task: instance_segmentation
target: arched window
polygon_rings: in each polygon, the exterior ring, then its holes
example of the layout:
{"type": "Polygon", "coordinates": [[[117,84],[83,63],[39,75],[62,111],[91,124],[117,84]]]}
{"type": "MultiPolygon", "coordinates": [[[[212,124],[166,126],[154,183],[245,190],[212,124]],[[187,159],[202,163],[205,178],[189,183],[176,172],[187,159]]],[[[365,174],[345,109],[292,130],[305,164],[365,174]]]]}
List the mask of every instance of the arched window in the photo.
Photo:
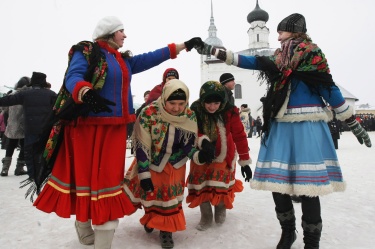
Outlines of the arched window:
{"type": "Polygon", "coordinates": [[[242,99],[242,86],[240,84],[236,84],[235,87],[234,92],[235,90],[234,95],[235,99],[242,99]]]}

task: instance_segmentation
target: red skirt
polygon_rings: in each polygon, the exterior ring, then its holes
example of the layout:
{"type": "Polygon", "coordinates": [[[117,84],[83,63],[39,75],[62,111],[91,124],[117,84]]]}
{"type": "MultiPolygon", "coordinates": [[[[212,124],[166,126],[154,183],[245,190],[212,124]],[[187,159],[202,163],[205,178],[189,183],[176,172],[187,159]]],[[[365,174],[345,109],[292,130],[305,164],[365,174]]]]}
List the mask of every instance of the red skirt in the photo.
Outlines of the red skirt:
{"type": "Polygon", "coordinates": [[[126,147],[126,125],[77,125],[76,127],[72,126],[66,126],[64,132],[64,139],[60,147],[54,166],[51,177],[34,203],[37,208],[48,213],[55,212],[59,217],[68,218],[72,215],[76,215],[78,221],[85,222],[91,218],[93,225],[101,225],[108,221],[117,219],[133,213],[135,209],[125,193],[121,185],[123,180],[125,163],[126,147]]]}
{"type": "Polygon", "coordinates": [[[199,206],[201,203],[209,201],[214,206],[218,205],[220,202],[224,202],[227,209],[232,209],[236,191],[237,192],[242,192],[243,188],[242,181],[235,179],[235,168],[233,171],[228,167],[226,162],[219,163],[215,162],[210,164],[198,165],[191,161],[190,166],[190,171],[187,179],[188,195],[185,202],[189,203],[189,207],[192,208],[199,206]]]}
{"type": "Polygon", "coordinates": [[[125,181],[124,188],[126,193],[133,203],[134,207],[144,207],[145,215],[140,219],[140,223],[143,225],[147,224],[147,227],[161,230],[171,232],[181,231],[186,229],[186,222],[182,207],[182,202],[184,198],[186,164],[178,169],[174,168],[169,162],[165,167],[161,173],[150,170],[152,180],[154,187],[154,192],[145,192],[140,186],[138,175],[131,177],[133,168],[136,166],[136,160],[134,160],[125,177],[125,181]]]}

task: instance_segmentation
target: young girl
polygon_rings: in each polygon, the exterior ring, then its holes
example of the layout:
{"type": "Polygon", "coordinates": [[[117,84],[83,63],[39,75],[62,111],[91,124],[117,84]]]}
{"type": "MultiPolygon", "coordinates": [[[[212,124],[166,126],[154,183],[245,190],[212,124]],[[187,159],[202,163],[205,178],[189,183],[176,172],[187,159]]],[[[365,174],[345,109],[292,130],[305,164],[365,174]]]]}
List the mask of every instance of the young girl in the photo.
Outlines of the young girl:
{"type": "Polygon", "coordinates": [[[186,223],[182,207],[182,203],[184,196],[186,161],[190,158],[199,163],[203,163],[208,160],[205,154],[197,151],[194,147],[197,131],[197,124],[195,114],[188,107],[189,92],[187,86],[181,81],[176,78],[167,82],[163,88],[161,97],[144,108],[137,119],[134,128],[133,144],[136,157],[126,175],[124,188],[126,193],[136,207],[143,206],[145,214],[140,220],[146,231],[151,233],[155,227],[160,230],[160,240],[162,248],[172,248],[174,244],[172,236],[173,232],[185,230],[186,223]]]}
{"type": "Polygon", "coordinates": [[[302,225],[304,232],[305,248],[318,248],[322,229],[322,223],[319,196],[338,191],[344,191],[345,187],[335,149],[331,137],[327,123],[332,118],[332,114],[327,108],[324,101],[330,104],[335,111],[337,119],[346,121],[361,144],[365,142],[366,146],[371,147],[371,142],[368,135],[353,117],[353,110],[345,101],[339,89],[334,83],[325,57],[323,53],[307,34],[305,18],[300,14],[295,13],[282,20],[277,27],[281,48],[276,50],[274,55],[269,57],[247,56],[217,49],[207,44],[196,47],[199,53],[207,55],[211,54],[230,65],[234,65],[242,68],[260,70],[260,76],[268,82],[268,91],[266,96],[263,100],[263,120],[262,141],[254,176],[251,182],[251,188],[259,190],[267,190],[272,192],[278,218],[282,228],[282,236],[276,248],[290,248],[296,238],[294,209],[290,195],[302,196],[302,225]]]}
{"type": "Polygon", "coordinates": [[[247,137],[240,119],[238,108],[226,101],[225,94],[225,89],[223,85],[215,81],[208,81],[200,88],[200,98],[191,105],[196,114],[198,123],[198,145],[207,155],[214,155],[215,159],[204,164],[192,161],[190,165],[190,172],[187,181],[189,193],[187,197],[187,202],[190,208],[200,207],[201,215],[200,223],[195,227],[199,230],[206,230],[211,226],[213,219],[212,205],[214,206],[215,214],[215,221],[218,225],[224,223],[226,216],[226,209],[232,209],[235,195],[235,192],[240,192],[243,190],[242,181],[235,179],[236,161],[236,151],[239,155],[239,163],[242,167],[241,170],[246,182],[253,176],[249,165],[251,162],[248,146],[247,137]]]}

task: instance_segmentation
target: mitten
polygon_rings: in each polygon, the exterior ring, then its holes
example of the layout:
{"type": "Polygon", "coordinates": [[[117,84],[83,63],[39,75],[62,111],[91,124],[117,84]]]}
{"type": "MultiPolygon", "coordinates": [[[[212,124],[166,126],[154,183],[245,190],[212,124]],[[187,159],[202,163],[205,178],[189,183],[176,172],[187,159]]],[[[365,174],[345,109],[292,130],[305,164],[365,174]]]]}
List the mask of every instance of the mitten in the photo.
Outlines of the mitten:
{"type": "Polygon", "coordinates": [[[91,89],[90,89],[83,95],[82,100],[85,103],[89,106],[89,109],[95,113],[106,112],[112,112],[112,110],[107,106],[110,105],[115,106],[115,103],[106,99],[102,97],[95,91],[91,89]]]}
{"type": "Polygon", "coordinates": [[[212,55],[212,53],[214,49],[215,48],[211,45],[207,44],[203,42],[202,43],[200,46],[195,46],[194,48],[196,49],[199,54],[204,55],[212,55]]]}
{"type": "Polygon", "coordinates": [[[212,163],[213,159],[213,158],[208,155],[207,154],[207,153],[201,150],[201,151],[198,152],[198,157],[199,163],[203,164],[205,163],[209,164],[212,163]]]}
{"type": "Polygon", "coordinates": [[[371,147],[372,146],[371,141],[368,134],[365,130],[355,118],[354,116],[353,116],[348,119],[345,120],[345,121],[351,130],[352,132],[356,137],[360,144],[363,144],[364,141],[367,147],[371,147]]]}
{"type": "Polygon", "coordinates": [[[187,51],[191,51],[192,48],[197,47],[202,47],[204,44],[200,37],[195,37],[189,40],[184,42],[185,46],[187,51]]]}
{"type": "Polygon", "coordinates": [[[140,180],[140,183],[141,187],[145,192],[154,191],[154,188],[151,178],[147,178],[140,180]]]}
{"type": "Polygon", "coordinates": [[[249,165],[244,165],[246,166],[242,166],[241,169],[242,176],[245,178],[245,182],[249,182],[249,181],[252,177],[252,171],[249,165]]]}
{"type": "Polygon", "coordinates": [[[202,144],[202,151],[203,151],[208,154],[207,155],[208,158],[212,158],[212,161],[215,157],[215,146],[210,142],[206,139],[203,139],[202,144]]]}

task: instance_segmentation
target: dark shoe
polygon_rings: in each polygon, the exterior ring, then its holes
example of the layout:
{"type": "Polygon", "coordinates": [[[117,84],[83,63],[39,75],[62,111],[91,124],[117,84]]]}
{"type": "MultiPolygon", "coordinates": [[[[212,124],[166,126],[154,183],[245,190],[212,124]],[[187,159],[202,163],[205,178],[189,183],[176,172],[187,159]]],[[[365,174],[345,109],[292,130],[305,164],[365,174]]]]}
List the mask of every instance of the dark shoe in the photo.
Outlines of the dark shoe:
{"type": "Polygon", "coordinates": [[[163,248],[173,248],[174,246],[174,242],[172,237],[172,233],[170,232],[160,231],[159,237],[160,239],[162,249],[163,248]]]}
{"type": "Polygon", "coordinates": [[[309,224],[302,220],[302,224],[304,237],[305,249],[319,249],[319,244],[321,235],[322,227],[322,222],[321,222],[314,224],[309,224]]]}
{"type": "Polygon", "coordinates": [[[154,228],[151,228],[147,227],[146,223],[144,226],[144,231],[145,229],[146,233],[150,233],[153,232],[154,228]]]}
{"type": "Polygon", "coordinates": [[[283,213],[275,212],[277,213],[277,217],[280,223],[282,230],[282,232],[280,240],[276,248],[277,249],[290,249],[292,245],[296,239],[296,233],[295,220],[294,209],[290,209],[292,210],[283,213]]]}

